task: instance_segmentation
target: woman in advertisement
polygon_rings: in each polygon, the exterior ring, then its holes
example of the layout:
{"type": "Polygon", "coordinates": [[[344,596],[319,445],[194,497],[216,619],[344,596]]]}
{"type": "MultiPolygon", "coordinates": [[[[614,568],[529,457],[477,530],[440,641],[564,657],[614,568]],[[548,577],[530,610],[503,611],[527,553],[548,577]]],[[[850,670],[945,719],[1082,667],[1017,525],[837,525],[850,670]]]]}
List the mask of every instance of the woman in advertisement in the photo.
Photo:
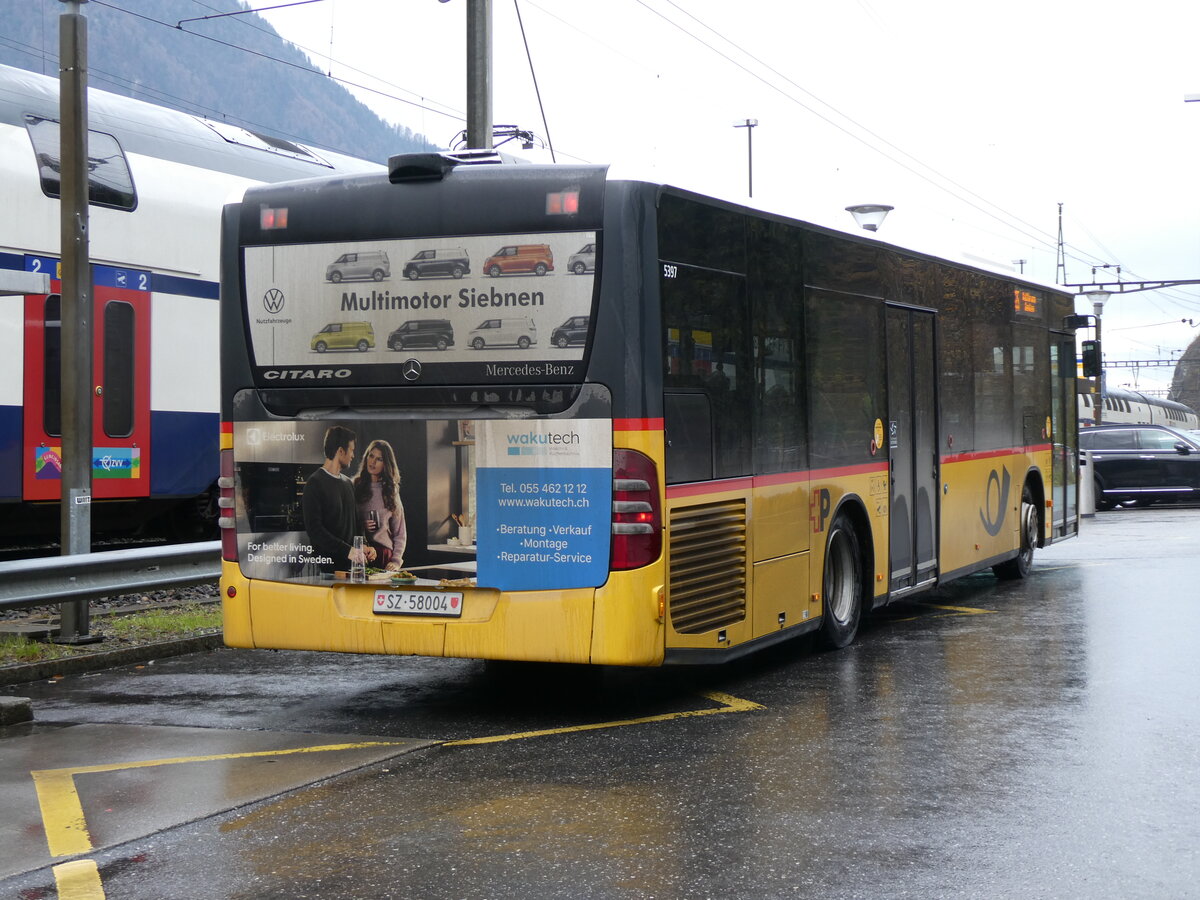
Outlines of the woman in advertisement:
{"type": "Polygon", "coordinates": [[[364,461],[354,480],[354,490],[358,514],[369,540],[375,551],[375,565],[394,571],[401,570],[407,539],[407,533],[404,512],[399,493],[400,476],[393,448],[387,441],[377,439],[370,443],[364,456],[364,461]]]}

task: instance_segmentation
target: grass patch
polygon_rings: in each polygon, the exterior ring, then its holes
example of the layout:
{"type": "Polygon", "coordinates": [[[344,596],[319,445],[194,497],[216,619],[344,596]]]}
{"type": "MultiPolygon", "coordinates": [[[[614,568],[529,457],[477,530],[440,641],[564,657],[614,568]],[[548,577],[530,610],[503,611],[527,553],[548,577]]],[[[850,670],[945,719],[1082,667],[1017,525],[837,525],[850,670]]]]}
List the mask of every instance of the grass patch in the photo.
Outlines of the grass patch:
{"type": "Polygon", "coordinates": [[[221,610],[218,604],[192,605],[162,610],[152,610],[142,613],[114,617],[104,622],[99,630],[108,637],[125,641],[147,641],[162,640],[221,628],[221,610]]]}
{"type": "Polygon", "coordinates": [[[30,639],[22,635],[0,635],[0,665],[16,665],[63,658],[78,655],[72,648],[30,639]]]}
{"type": "Polygon", "coordinates": [[[145,644],[215,632],[221,629],[221,610],[219,604],[190,604],[181,606],[120,615],[93,617],[90,623],[90,632],[103,638],[98,642],[82,645],[66,645],[31,639],[22,635],[0,635],[0,666],[18,665],[67,658],[129,647],[133,644],[145,644]]]}

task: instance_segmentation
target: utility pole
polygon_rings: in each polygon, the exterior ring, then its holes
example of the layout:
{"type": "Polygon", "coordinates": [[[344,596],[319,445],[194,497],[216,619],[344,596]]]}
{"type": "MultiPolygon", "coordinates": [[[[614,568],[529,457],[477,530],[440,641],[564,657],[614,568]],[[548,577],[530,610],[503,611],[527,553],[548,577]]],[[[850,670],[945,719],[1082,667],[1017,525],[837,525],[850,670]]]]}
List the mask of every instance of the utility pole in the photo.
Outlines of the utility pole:
{"type": "Polygon", "coordinates": [[[1065,263],[1065,251],[1062,222],[1062,216],[1063,202],[1058,203],[1058,235],[1056,269],[1056,284],[1065,284],[1067,279],[1065,263]]]}
{"type": "MultiPolygon", "coordinates": [[[[92,440],[93,303],[88,232],[87,71],[87,24],[80,5],[88,0],[62,0],[67,8],[60,18],[60,123],[61,345],[61,402],[62,468],[60,510],[61,550],[63,555],[90,553],[91,540],[92,440]]],[[[62,603],[60,643],[85,643],[89,640],[88,600],[62,603]]]]}
{"type": "Polygon", "coordinates": [[[741,122],[735,123],[733,127],[738,128],[746,128],[748,140],[748,196],[752,198],[753,194],[752,157],[752,129],[758,125],[758,119],[748,118],[741,122]]]}
{"type": "Polygon", "coordinates": [[[467,147],[474,149],[492,149],[492,100],[491,57],[492,35],[492,0],[467,0],[467,147]]]}

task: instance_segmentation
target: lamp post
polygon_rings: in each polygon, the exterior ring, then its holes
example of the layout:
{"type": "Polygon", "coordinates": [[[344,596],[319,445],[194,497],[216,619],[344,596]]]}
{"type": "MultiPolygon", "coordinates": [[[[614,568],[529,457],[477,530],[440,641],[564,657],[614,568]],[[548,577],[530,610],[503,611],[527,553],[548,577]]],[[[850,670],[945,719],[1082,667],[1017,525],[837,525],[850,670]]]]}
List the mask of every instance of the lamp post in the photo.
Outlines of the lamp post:
{"type": "Polygon", "coordinates": [[[890,211],[894,209],[892,205],[874,204],[860,204],[846,207],[846,211],[850,212],[859,226],[868,231],[876,232],[890,211]]]}
{"type": "Polygon", "coordinates": [[[1103,290],[1094,290],[1083,293],[1082,295],[1092,300],[1095,323],[1095,337],[1100,368],[1098,379],[1098,391],[1094,411],[1095,425],[1101,426],[1104,394],[1104,381],[1102,357],[1103,347],[1101,341],[1101,318],[1104,304],[1111,295],[1111,291],[1103,290]]]}
{"type": "Polygon", "coordinates": [[[734,123],[733,127],[738,128],[744,128],[747,130],[748,143],[748,196],[753,197],[752,156],[752,131],[759,124],[757,119],[747,118],[742,121],[734,123]]]}

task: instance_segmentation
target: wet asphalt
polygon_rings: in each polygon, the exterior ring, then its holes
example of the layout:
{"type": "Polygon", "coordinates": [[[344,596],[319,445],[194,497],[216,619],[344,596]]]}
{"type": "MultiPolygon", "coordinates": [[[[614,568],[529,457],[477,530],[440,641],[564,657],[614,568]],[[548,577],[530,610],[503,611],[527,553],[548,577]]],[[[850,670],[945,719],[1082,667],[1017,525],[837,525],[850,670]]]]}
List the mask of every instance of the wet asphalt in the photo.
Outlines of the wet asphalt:
{"type": "Polygon", "coordinates": [[[643,671],[485,665],[481,662],[223,650],[3,690],[32,699],[37,724],[0,729],[0,777],[10,800],[0,818],[0,836],[23,853],[0,866],[0,897],[55,897],[53,862],[93,859],[108,898],[293,898],[1060,897],[1167,898],[1200,896],[1200,690],[1200,505],[1110,511],[1085,520],[1082,537],[1038,552],[1034,576],[1018,584],[979,574],[877,615],[851,648],[827,654],[803,639],[726,667],[643,671]],[[111,764],[112,769],[73,776],[92,845],[85,853],[52,858],[46,846],[45,810],[26,783],[31,769],[111,764]],[[131,759],[173,761],[137,770],[119,767],[131,759]]]}

